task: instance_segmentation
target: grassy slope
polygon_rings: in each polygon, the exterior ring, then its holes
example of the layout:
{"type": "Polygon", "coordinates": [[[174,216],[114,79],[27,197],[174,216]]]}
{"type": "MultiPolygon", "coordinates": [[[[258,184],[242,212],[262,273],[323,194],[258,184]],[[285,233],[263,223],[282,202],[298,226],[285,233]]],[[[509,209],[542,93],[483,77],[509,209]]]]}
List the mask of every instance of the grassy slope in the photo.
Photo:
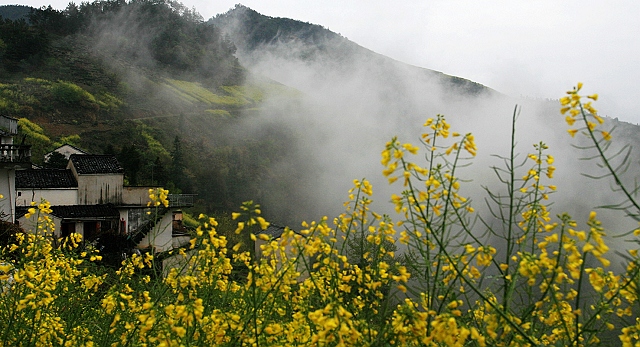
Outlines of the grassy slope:
{"type": "MultiPolygon", "coordinates": [[[[27,72],[12,74],[5,72],[0,73],[0,113],[19,118],[26,118],[42,126],[53,141],[65,136],[79,134],[81,139],[80,146],[96,152],[108,145],[111,136],[92,136],[98,133],[123,133],[130,127],[126,122],[134,119],[175,118],[186,115],[196,116],[215,123],[218,118],[236,118],[246,109],[259,107],[265,93],[283,88],[279,85],[270,83],[218,86],[208,86],[205,81],[179,79],[156,71],[150,72],[130,66],[123,62],[119,62],[122,67],[120,72],[110,68],[90,53],[80,41],[67,38],[55,41],[50,55],[42,65],[27,72]],[[139,85],[134,85],[130,80],[134,74],[139,85]]],[[[166,147],[172,143],[164,141],[173,138],[177,133],[169,128],[156,130],[164,135],[161,141],[166,147]]]]}

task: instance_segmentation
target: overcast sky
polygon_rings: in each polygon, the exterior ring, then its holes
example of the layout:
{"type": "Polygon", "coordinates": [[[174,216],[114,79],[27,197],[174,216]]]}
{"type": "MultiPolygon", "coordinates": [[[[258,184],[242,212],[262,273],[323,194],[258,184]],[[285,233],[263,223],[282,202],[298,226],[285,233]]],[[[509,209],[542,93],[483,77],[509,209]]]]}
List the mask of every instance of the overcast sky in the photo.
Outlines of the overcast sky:
{"type": "MultiPolygon", "coordinates": [[[[586,93],[598,92],[601,98],[596,105],[601,114],[634,123],[640,123],[640,1],[542,0],[530,1],[496,0],[492,1],[464,0],[404,1],[373,0],[245,0],[241,3],[267,16],[290,18],[321,25],[371,50],[410,64],[473,80],[509,95],[557,99],[578,82],[584,82],[586,93]]],[[[228,10],[241,0],[183,0],[183,4],[194,8],[206,19],[228,10]]],[[[49,4],[58,9],[63,9],[69,1],[24,0],[18,3],[38,7],[49,4]]]]}

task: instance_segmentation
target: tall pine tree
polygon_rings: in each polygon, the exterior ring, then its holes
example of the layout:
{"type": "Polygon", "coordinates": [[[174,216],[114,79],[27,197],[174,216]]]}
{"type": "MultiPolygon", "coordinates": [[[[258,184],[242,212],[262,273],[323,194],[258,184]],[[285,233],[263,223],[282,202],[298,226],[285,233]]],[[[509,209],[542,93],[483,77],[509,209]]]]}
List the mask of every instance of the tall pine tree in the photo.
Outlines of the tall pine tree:
{"type": "Polygon", "coordinates": [[[178,190],[183,191],[187,190],[186,184],[187,182],[184,176],[185,172],[185,166],[181,140],[179,136],[176,136],[174,140],[174,145],[171,154],[172,161],[170,171],[170,179],[178,190]]]}

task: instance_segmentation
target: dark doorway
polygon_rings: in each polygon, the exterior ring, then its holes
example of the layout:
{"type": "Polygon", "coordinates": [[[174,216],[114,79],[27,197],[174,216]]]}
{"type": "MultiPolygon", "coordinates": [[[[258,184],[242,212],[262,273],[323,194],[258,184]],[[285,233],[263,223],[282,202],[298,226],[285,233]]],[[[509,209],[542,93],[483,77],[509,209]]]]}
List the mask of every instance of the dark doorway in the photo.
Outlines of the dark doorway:
{"type": "Polygon", "coordinates": [[[61,235],[62,237],[66,237],[75,232],[75,222],[62,222],[61,225],[61,235]]]}
{"type": "Polygon", "coordinates": [[[97,235],[98,228],[97,226],[97,222],[93,221],[94,222],[84,222],[84,240],[87,241],[93,241],[97,235]]]}

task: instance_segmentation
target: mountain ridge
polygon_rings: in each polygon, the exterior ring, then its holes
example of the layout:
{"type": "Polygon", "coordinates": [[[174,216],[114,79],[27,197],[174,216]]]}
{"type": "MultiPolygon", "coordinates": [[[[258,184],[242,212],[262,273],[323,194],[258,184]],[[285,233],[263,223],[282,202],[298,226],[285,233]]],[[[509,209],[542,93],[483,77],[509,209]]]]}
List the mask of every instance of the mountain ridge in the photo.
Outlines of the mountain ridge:
{"type": "MultiPolygon", "coordinates": [[[[442,83],[452,88],[457,87],[470,94],[497,93],[496,91],[479,83],[426,68],[414,66],[388,57],[373,51],[319,25],[287,18],[265,16],[243,5],[239,4],[223,14],[219,14],[207,21],[222,29],[224,33],[230,37],[240,52],[246,55],[256,51],[268,50],[272,53],[281,54],[269,48],[280,44],[289,45],[294,44],[303,46],[301,51],[294,52],[298,58],[307,59],[318,59],[333,60],[339,64],[353,64],[368,55],[376,57],[382,64],[386,64],[390,61],[416,69],[415,73],[430,74],[442,80],[442,83]]],[[[337,68],[336,64],[332,68],[337,68]]]]}

